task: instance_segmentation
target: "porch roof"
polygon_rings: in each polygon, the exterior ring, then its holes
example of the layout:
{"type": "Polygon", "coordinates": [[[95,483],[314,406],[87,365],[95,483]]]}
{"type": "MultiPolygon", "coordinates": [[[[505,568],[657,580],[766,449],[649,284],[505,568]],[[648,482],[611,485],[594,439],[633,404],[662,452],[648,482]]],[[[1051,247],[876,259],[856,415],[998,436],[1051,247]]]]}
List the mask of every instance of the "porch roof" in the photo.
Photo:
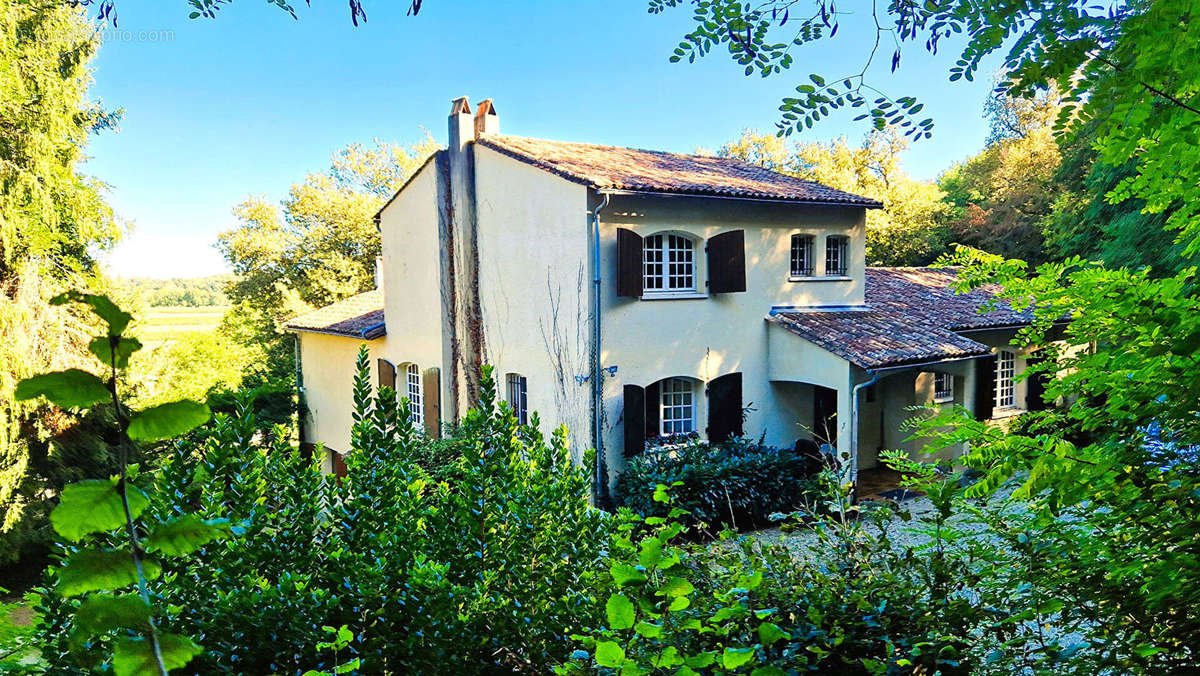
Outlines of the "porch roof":
{"type": "Polygon", "coordinates": [[[956,269],[910,268],[867,268],[864,308],[859,310],[782,312],[771,316],[771,320],[795,334],[864,369],[898,366],[939,359],[967,358],[988,353],[991,348],[956,332],[967,330],[1021,326],[1029,322],[1032,316],[1002,304],[986,312],[981,311],[995,296],[996,289],[977,289],[965,294],[956,294],[952,288],[957,273],[956,269]]]}
{"type": "Polygon", "coordinates": [[[377,289],[358,294],[289,320],[284,325],[286,329],[294,331],[323,333],[370,340],[381,337],[386,333],[384,322],[384,298],[382,290],[377,289]]]}

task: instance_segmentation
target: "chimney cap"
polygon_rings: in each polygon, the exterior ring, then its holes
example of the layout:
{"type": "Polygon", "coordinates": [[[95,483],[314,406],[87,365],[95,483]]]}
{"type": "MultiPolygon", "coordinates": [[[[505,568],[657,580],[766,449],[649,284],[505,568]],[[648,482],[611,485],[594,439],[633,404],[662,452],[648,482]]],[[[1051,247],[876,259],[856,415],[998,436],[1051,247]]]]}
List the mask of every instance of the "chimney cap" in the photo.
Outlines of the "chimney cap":
{"type": "Polygon", "coordinates": [[[488,98],[481,101],[478,105],[475,113],[477,117],[486,115],[490,115],[494,116],[498,115],[492,99],[488,98]]]}
{"type": "Polygon", "coordinates": [[[462,114],[472,114],[467,96],[460,96],[452,100],[452,106],[451,115],[462,114]]]}

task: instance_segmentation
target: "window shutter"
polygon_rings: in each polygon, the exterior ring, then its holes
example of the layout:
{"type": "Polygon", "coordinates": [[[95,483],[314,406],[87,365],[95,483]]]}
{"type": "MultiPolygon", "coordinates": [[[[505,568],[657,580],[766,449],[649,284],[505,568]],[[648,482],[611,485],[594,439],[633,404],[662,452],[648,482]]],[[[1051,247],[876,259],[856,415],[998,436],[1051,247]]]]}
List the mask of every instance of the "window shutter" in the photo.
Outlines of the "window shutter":
{"type": "Polygon", "coordinates": [[[628,229],[618,228],[617,233],[618,264],[617,269],[617,295],[621,297],[641,297],[643,290],[643,238],[628,229]]]}
{"type": "Polygon", "coordinates": [[[645,391],[645,434],[646,438],[656,438],[660,436],[660,431],[661,381],[648,385],[645,391]]]}
{"type": "Polygon", "coordinates": [[[708,240],[707,249],[709,288],[710,293],[746,292],[746,276],[744,234],[742,229],[718,234],[708,240]]]}
{"type": "Polygon", "coordinates": [[[338,480],[339,485],[342,479],[348,475],[348,469],[345,463],[342,455],[335,451],[330,450],[331,464],[333,473],[338,480]]]}
{"type": "Polygon", "coordinates": [[[975,360],[975,416],[977,420],[983,421],[991,418],[995,405],[995,374],[997,358],[994,354],[975,360]]]}
{"type": "Polygon", "coordinates": [[[433,439],[439,439],[441,431],[440,422],[440,368],[434,367],[424,371],[422,387],[423,401],[423,415],[427,436],[433,439]]]}
{"type": "MultiPolygon", "coordinates": [[[[1049,374],[1042,372],[1031,374],[1026,380],[1026,409],[1030,411],[1041,411],[1049,407],[1044,397],[1046,383],[1049,378],[1049,374]]],[[[1044,363],[1046,358],[1039,356],[1029,356],[1026,361],[1026,369],[1044,363]]]]}
{"type": "Polygon", "coordinates": [[[709,413],[708,436],[710,442],[715,443],[725,442],[734,437],[741,436],[743,432],[742,417],[743,410],[742,393],[742,374],[738,372],[725,375],[712,380],[707,388],[709,413]]]}
{"type": "Polygon", "coordinates": [[[624,429],[624,454],[628,459],[641,454],[645,448],[645,428],[646,398],[644,389],[635,385],[624,385],[623,411],[624,429]]]}
{"type": "Polygon", "coordinates": [[[377,382],[379,388],[388,387],[395,390],[396,382],[396,371],[395,366],[385,359],[381,358],[377,360],[377,369],[378,373],[377,382]]]}

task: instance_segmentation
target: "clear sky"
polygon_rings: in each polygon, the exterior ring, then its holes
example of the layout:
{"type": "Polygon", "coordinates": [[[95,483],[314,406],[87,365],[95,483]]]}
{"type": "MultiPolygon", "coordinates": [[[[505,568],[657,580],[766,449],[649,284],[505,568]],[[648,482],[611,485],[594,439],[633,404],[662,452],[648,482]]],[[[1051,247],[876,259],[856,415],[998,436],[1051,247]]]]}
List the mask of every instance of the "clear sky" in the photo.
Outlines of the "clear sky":
{"type": "MultiPolygon", "coordinates": [[[[444,143],[449,100],[458,95],[494,99],[504,133],[685,152],[717,147],[747,127],[773,131],[779,100],[811,72],[840,76],[859,71],[870,41],[866,14],[845,17],[837,38],[797,52],[792,72],[771,78],[748,77],[721,52],[693,64],[669,64],[667,57],[691,22],[688,8],[648,15],[645,0],[575,0],[508,2],[481,0],[426,0],[419,17],[405,17],[406,0],[371,0],[368,23],[353,28],[344,0],[313,0],[296,21],[262,0],[236,0],[212,20],[188,20],[185,0],[120,0],[118,29],[109,30],[97,61],[95,94],[107,106],[126,110],[119,132],[94,137],[85,171],[110,184],[110,202],[133,229],[108,260],[110,272],[122,276],[188,277],[227,271],[214,245],[216,235],[236,224],[230,209],[251,194],[277,200],[308,172],[326,169],[332,151],[353,142],[418,140],[423,126],[444,143]]],[[[888,75],[891,50],[885,47],[876,81],[895,95],[917,95],[938,124],[933,138],[913,145],[905,160],[912,175],[928,179],[982,147],[987,128],[981,115],[988,82],[948,83],[946,72],[957,55],[949,43],[938,57],[930,57],[917,45],[908,45],[900,72],[888,75]]],[[[866,128],[846,115],[816,126],[806,138],[861,137],[866,128]]]]}

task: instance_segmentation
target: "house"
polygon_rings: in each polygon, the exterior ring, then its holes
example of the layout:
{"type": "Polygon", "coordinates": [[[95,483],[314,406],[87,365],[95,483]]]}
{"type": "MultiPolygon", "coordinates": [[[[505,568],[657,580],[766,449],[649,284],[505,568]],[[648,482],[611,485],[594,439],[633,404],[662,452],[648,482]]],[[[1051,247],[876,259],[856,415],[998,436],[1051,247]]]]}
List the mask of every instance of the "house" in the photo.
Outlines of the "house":
{"type": "Polygon", "coordinates": [[[575,454],[597,447],[596,484],[602,491],[649,440],[693,432],[715,442],[744,434],[783,447],[807,437],[832,444],[852,457],[856,469],[874,467],[881,449],[919,450],[901,427],[913,404],[963,405],[985,419],[1005,417],[1041,403],[1038,381],[1017,379],[1032,355],[1008,345],[1028,317],[1003,307],[981,314],[991,292],[952,293],[953,270],[865,267],[865,213],[881,203],[732,159],[543,140],[500,134],[496,107],[487,99],[472,112],[465,96],[451,104],[448,148],[434,154],[377,214],[383,254],[377,288],[290,321],[286,327],[298,335],[302,387],[308,410],[303,439],[324,444],[333,468],[349,447],[354,357],[361,344],[368,345],[378,380],[411,399],[413,420],[435,436],[477,400],[480,365],[493,364],[499,385],[523,422],[536,409],[547,426],[567,425],[575,454]]]}

